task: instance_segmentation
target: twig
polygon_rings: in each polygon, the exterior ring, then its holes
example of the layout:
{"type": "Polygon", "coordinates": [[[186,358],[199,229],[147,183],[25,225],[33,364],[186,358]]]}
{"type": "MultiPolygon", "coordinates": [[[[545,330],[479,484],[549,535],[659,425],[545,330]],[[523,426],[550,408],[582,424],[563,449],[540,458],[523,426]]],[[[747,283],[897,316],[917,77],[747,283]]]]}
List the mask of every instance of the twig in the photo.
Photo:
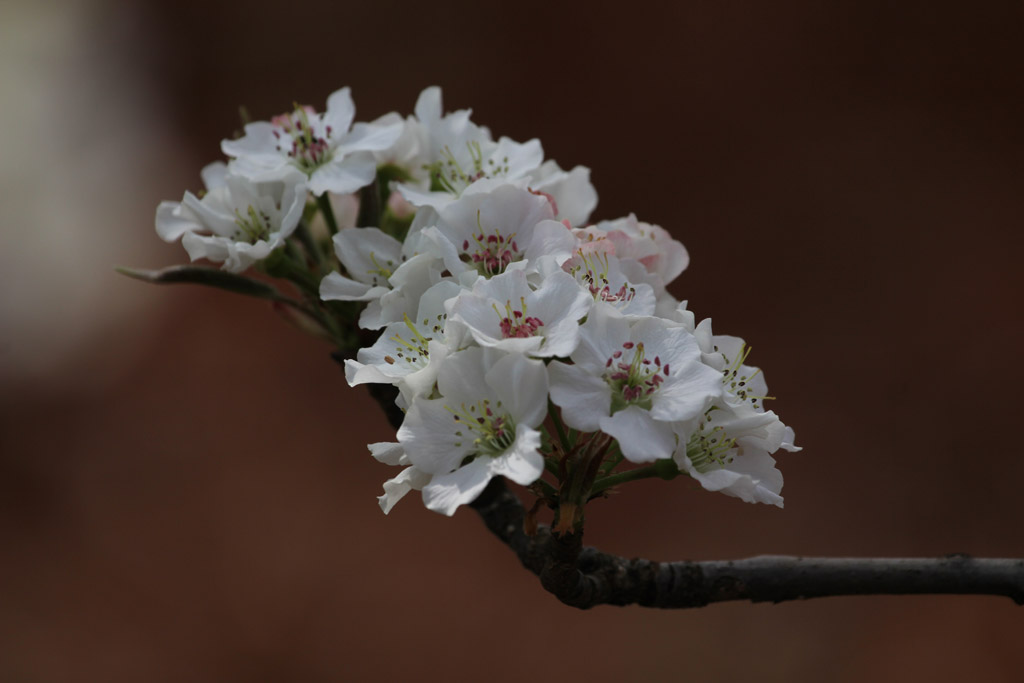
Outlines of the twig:
{"type": "Polygon", "coordinates": [[[732,561],[654,562],[643,559],[627,559],[582,546],[582,534],[555,535],[544,525],[531,537],[522,532],[522,504],[500,479],[495,479],[472,505],[488,528],[515,552],[524,566],[539,577],[543,586],[565,604],[583,609],[603,604],[674,608],[697,607],[724,601],[780,602],[798,599],[844,595],[975,594],[1006,596],[1024,605],[1024,559],[974,558],[960,554],[936,558],[807,558],[787,556],[762,556],[732,561]]]}
{"type": "MultiPolygon", "coordinates": [[[[1007,596],[1019,605],[1024,604],[1024,559],[974,558],[960,553],[937,558],[807,558],[788,556],[762,556],[730,561],[653,562],[645,559],[627,559],[582,546],[582,533],[554,534],[548,526],[540,525],[531,537],[524,532],[525,511],[519,498],[507,488],[502,478],[495,478],[470,506],[479,514],[487,528],[514,552],[524,567],[539,577],[543,587],[567,605],[585,610],[601,604],[675,608],[699,607],[724,601],[778,602],[819,597],[853,595],[964,594],[1007,596]]],[[[394,406],[395,388],[385,385],[370,385],[393,427],[399,428],[404,414],[394,406]]]]}

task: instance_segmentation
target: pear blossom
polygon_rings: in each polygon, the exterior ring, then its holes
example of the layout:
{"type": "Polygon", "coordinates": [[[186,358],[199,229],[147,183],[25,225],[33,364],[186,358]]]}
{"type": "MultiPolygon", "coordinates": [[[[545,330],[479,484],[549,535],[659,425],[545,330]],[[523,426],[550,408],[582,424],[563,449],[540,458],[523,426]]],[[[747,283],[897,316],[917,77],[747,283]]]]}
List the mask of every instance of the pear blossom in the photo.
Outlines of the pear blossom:
{"type": "Polygon", "coordinates": [[[233,171],[255,181],[280,180],[296,175],[308,177],[308,187],[317,197],[328,191],[341,194],[354,192],[374,181],[377,167],[373,152],[391,147],[402,133],[402,119],[396,114],[390,114],[370,123],[353,123],[355,108],[349,88],[345,87],[331,94],[327,101],[327,111],[320,113],[308,106],[298,107],[292,112],[275,117],[269,122],[262,121],[246,124],[244,136],[237,140],[224,140],[221,145],[223,153],[233,158],[233,171]]]}
{"type": "Polygon", "coordinates": [[[192,261],[202,258],[223,263],[223,269],[236,273],[267,257],[274,250],[280,247],[297,226],[304,210],[307,195],[305,186],[292,181],[254,183],[230,172],[223,163],[217,162],[205,167],[202,174],[207,191],[201,199],[187,191],[181,202],[161,202],[156,212],[156,229],[159,236],[167,242],[181,240],[192,261]]]}
{"type": "Polygon", "coordinates": [[[781,449],[794,452],[802,450],[794,444],[794,431],[780,420],[774,412],[765,410],[764,401],[769,398],[763,371],[758,368],[744,365],[750,350],[742,338],[713,334],[710,319],[705,319],[695,326],[693,313],[687,310],[685,302],[671,314],[671,318],[693,333],[701,349],[703,362],[721,373],[723,390],[722,396],[713,403],[688,439],[683,439],[673,457],[680,470],[689,474],[707,490],[720,491],[748,502],[759,502],[782,506],[782,475],[775,468],[775,461],[770,455],[781,449]]]}
{"type": "Polygon", "coordinates": [[[621,259],[633,259],[641,263],[653,277],[657,294],[681,274],[689,264],[689,256],[684,246],[676,240],[662,227],[638,221],[633,213],[627,217],[609,221],[603,221],[578,231],[579,236],[589,239],[607,239],[613,246],[613,253],[621,259]]]}
{"type": "Polygon", "coordinates": [[[447,317],[445,304],[462,290],[455,282],[441,281],[421,296],[419,310],[414,319],[406,318],[403,322],[388,324],[372,347],[360,349],[356,360],[346,360],[346,378],[351,386],[366,383],[388,383],[400,388],[401,406],[405,407],[417,396],[427,394],[432,390],[441,364],[451,350],[455,350],[464,335],[454,335],[450,340],[446,337],[447,317]]]}
{"type": "Polygon", "coordinates": [[[617,315],[605,303],[595,305],[580,331],[581,342],[571,357],[572,365],[557,361],[550,363],[551,400],[561,408],[562,418],[569,427],[584,431],[602,431],[617,439],[623,455],[634,463],[670,457],[676,449],[677,435],[689,433],[688,422],[698,419],[722,392],[722,374],[702,363],[697,340],[681,326],[654,317],[631,320],[617,315]]]}
{"type": "Polygon", "coordinates": [[[554,160],[548,160],[529,174],[529,188],[533,191],[543,192],[551,198],[557,220],[568,220],[572,226],[581,226],[586,224],[597,204],[598,198],[596,190],[590,181],[590,169],[579,165],[568,171],[562,170],[554,160]]]}
{"type": "Polygon", "coordinates": [[[783,483],[783,476],[776,468],[772,454],[782,446],[786,450],[800,450],[785,442],[790,431],[773,412],[758,412],[748,405],[735,405],[721,404],[707,412],[688,442],[682,442],[673,457],[680,470],[690,475],[709,491],[719,491],[750,503],[765,503],[783,507],[783,500],[780,494],[783,483]]]}
{"type": "Polygon", "coordinates": [[[489,279],[479,278],[471,291],[460,294],[451,305],[452,318],[464,324],[480,346],[527,354],[537,357],[551,357],[568,356],[577,346],[580,335],[579,321],[588,313],[593,301],[586,291],[581,289],[572,277],[560,271],[544,279],[539,288],[533,290],[528,283],[526,274],[520,270],[512,270],[489,279]]]}
{"type": "Polygon", "coordinates": [[[673,319],[681,321],[683,325],[692,330],[701,349],[703,362],[722,373],[723,392],[723,400],[733,406],[746,405],[758,412],[765,412],[764,401],[770,398],[764,374],[760,368],[744,365],[751,350],[742,338],[725,335],[714,335],[712,331],[712,322],[710,318],[703,320],[694,327],[692,313],[685,311],[685,304],[672,314],[673,319]]]}
{"type": "Polygon", "coordinates": [[[437,399],[418,398],[414,400],[398,433],[398,439],[410,461],[419,470],[432,475],[431,482],[422,488],[425,507],[451,516],[459,506],[475,499],[494,476],[504,476],[521,485],[533,484],[543,472],[544,462],[540,453],[541,435],[537,429],[546,415],[548,384],[547,372],[543,362],[517,354],[508,354],[471,346],[448,357],[437,375],[437,399]]]}
{"type": "Polygon", "coordinates": [[[443,261],[432,252],[417,252],[420,235],[411,235],[402,243],[377,228],[348,228],[339,231],[333,238],[335,252],[348,276],[335,271],[324,277],[318,289],[322,300],[363,301],[369,303],[360,316],[360,326],[367,329],[378,329],[390,323],[402,321],[404,316],[415,316],[421,296],[433,285],[439,282],[444,268],[443,261]]]}
{"type": "Polygon", "coordinates": [[[346,277],[335,271],[326,276],[321,284],[320,295],[324,300],[365,301],[376,299],[391,289],[387,280],[404,260],[402,242],[376,228],[365,228],[347,228],[341,230],[333,236],[334,249],[339,260],[351,277],[346,277]]]}
{"type": "Polygon", "coordinates": [[[442,259],[447,270],[454,275],[473,270],[486,278],[496,275],[508,269],[527,269],[536,272],[543,258],[554,260],[559,265],[570,257],[577,240],[566,226],[553,219],[554,214],[548,199],[512,185],[500,184],[495,187],[481,183],[478,190],[464,195],[458,200],[449,204],[436,214],[436,223],[425,227],[418,217],[410,231],[410,235],[421,234],[421,249],[431,249],[442,259]]]}
{"type": "Polygon", "coordinates": [[[656,300],[653,288],[646,281],[646,273],[636,261],[620,261],[611,250],[589,248],[591,244],[585,244],[573,253],[572,257],[562,264],[561,268],[575,278],[579,284],[589,292],[595,301],[604,302],[624,315],[643,316],[651,315],[655,312],[656,300]]]}
{"type": "Polygon", "coordinates": [[[444,112],[440,87],[422,90],[411,115],[388,114],[370,123],[357,122],[349,88],[333,92],[323,113],[305,105],[267,121],[247,124],[243,138],[221,142],[230,163],[211,164],[201,173],[208,192],[159,205],[156,219],[157,234],[168,241],[180,239],[191,257],[221,262],[232,272],[242,271],[280,248],[304,220],[300,239],[289,245],[288,269],[266,268],[290,280],[299,298],[282,303],[312,331],[337,342],[346,353],[345,376],[350,385],[385,384],[397,388],[395,403],[405,416],[394,441],[369,444],[371,456],[401,470],[384,483],[378,502],[386,514],[411,491],[419,491],[427,508],[449,515],[476,498],[491,479],[499,475],[524,486],[538,482],[547,465],[558,486],[539,484],[531,489],[559,511],[559,531],[571,527],[590,494],[666,468],[640,468],[627,475],[619,464],[664,461],[711,491],[781,507],[783,479],[773,456],[779,451],[798,451],[793,430],[764,404],[770,399],[763,371],[747,364],[750,350],[741,337],[714,334],[710,318],[701,321],[666,288],[689,264],[687,249],[662,227],[639,221],[635,215],[589,224],[598,199],[586,166],[563,170],[534,139],[521,144],[473,122],[471,110],[444,112]],[[375,340],[350,358],[354,311],[361,329],[377,331],[375,340]],[[330,233],[338,270],[326,274],[323,247],[330,233]],[[323,305],[323,301],[357,302],[360,307],[323,305]],[[309,293],[310,278],[321,278],[318,292],[309,293]],[[551,405],[552,433],[543,425],[551,405]],[[373,193],[359,192],[377,180],[373,193]]]}
{"type": "Polygon", "coordinates": [[[496,179],[504,181],[526,180],[529,174],[539,168],[543,161],[543,148],[536,138],[521,144],[503,136],[496,142],[492,140],[490,130],[470,122],[470,110],[461,110],[445,115],[443,111],[441,89],[435,86],[426,89],[421,93],[415,106],[415,117],[419,124],[420,142],[422,153],[421,166],[428,170],[430,187],[426,188],[408,184],[398,184],[397,189],[407,201],[418,207],[427,206],[440,209],[456,199],[470,186],[481,179],[496,179]]]}

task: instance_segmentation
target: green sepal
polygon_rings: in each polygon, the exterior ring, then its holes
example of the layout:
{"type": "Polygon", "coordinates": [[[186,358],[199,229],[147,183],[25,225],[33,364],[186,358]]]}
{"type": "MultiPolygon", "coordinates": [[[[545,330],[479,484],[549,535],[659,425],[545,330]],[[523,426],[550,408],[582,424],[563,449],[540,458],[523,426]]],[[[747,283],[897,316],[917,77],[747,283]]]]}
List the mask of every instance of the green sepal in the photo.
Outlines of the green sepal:
{"type": "Polygon", "coordinates": [[[382,188],[382,194],[389,191],[389,185],[391,181],[406,182],[412,180],[411,174],[405,169],[395,164],[389,163],[378,167],[377,172],[377,176],[382,188]]]}
{"type": "Polygon", "coordinates": [[[271,276],[276,278],[287,279],[292,273],[294,269],[294,265],[288,256],[284,248],[278,248],[273,251],[264,259],[258,265],[259,269],[271,276]]]}
{"type": "Polygon", "coordinates": [[[673,458],[657,459],[653,465],[658,477],[664,480],[671,480],[680,475],[681,471],[673,458]]]}

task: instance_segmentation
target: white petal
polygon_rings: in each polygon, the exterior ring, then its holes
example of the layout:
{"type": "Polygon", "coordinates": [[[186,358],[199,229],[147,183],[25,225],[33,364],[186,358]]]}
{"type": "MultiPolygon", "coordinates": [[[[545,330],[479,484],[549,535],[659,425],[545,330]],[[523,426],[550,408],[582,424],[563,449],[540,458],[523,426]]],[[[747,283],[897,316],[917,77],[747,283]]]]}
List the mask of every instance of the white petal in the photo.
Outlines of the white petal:
{"type": "Polygon", "coordinates": [[[437,381],[439,392],[449,401],[456,405],[463,402],[474,403],[486,397],[487,391],[486,373],[487,367],[483,349],[478,347],[471,347],[450,356],[439,372],[437,381]]]}
{"type": "Polygon", "coordinates": [[[401,264],[401,243],[393,237],[374,227],[348,228],[340,230],[333,238],[334,251],[339,260],[351,276],[360,282],[379,285],[383,285],[390,276],[401,264]],[[382,268],[388,275],[381,273],[382,268]]]}
{"type": "Polygon", "coordinates": [[[217,161],[209,164],[202,169],[200,173],[201,178],[207,191],[211,191],[225,185],[225,177],[228,171],[228,167],[223,161],[217,161]]]}
{"type": "Polygon", "coordinates": [[[473,447],[471,435],[457,436],[455,432],[459,430],[459,424],[448,410],[444,399],[416,399],[409,409],[397,434],[398,441],[402,444],[410,461],[420,469],[431,474],[446,474],[453,471],[459,467],[463,458],[472,451],[473,447]]]}
{"type": "Polygon", "coordinates": [[[553,220],[542,220],[533,229],[530,241],[525,251],[528,258],[532,261],[536,260],[543,256],[553,259],[556,264],[560,265],[570,258],[576,246],[576,239],[572,232],[561,223],[553,220]]]}
{"type": "Polygon", "coordinates": [[[390,291],[386,288],[376,287],[347,278],[336,272],[331,272],[321,281],[319,293],[322,300],[363,301],[378,298],[382,293],[390,291]]]}
{"type": "Polygon", "coordinates": [[[388,375],[382,372],[378,366],[364,363],[349,359],[345,361],[345,377],[350,386],[355,386],[367,383],[375,383],[394,384],[396,380],[395,375],[388,375]]]}
{"type": "Polygon", "coordinates": [[[679,367],[678,363],[670,368],[670,375],[654,393],[651,410],[652,418],[663,421],[682,421],[691,419],[703,413],[710,405],[713,400],[722,394],[721,374],[700,362],[688,362],[679,367]]]}
{"type": "Polygon", "coordinates": [[[342,194],[354,192],[373,182],[376,174],[376,162],[369,153],[358,152],[329,162],[317,168],[309,178],[309,190],[318,197],[327,191],[342,194]]]}
{"type": "Polygon", "coordinates": [[[701,473],[696,471],[687,457],[676,457],[677,464],[681,464],[681,468],[700,483],[707,491],[718,491],[751,503],[764,503],[783,507],[783,498],[779,495],[783,482],[781,473],[774,467],[775,460],[762,451],[746,450],[743,455],[737,455],[728,466],[701,473]]]}
{"type": "Polygon", "coordinates": [[[368,448],[372,456],[378,461],[388,465],[396,466],[402,464],[408,464],[403,462],[405,454],[401,444],[394,442],[379,442],[369,444],[368,448]]]}
{"type": "Polygon", "coordinates": [[[181,204],[177,202],[167,201],[162,201],[158,207],[156,215],[156,230],[160,238],[167,242],[174,242],[181,238],[185,233],[194,231],[201,228],[197,222],[185,216],[181,204]]]}
{"type": "Polygon", "coordinates": [[[423,472],[410,465],[395,477],[385,482],[383,486],[385,493],[377,498],[384,513],[388,514],[395,504],[411,490],[420,490],[429,483],[431,475],[423,472]]]}
{"type": "Polygon", "coordinates": [[[552,401],[561,408],[562,420],[571,428],[587,432],[597,431],[600,427],[600,420],[609,415],[611,403],[611,391],[608,385],[602,378],[591,373],[577,365],[568,365],[558,361],[550,363],[547,368],[550,382],[550,396],[552,401]]]}
{"type": "Polygon", "coordinates": [[[323,116],[323,123],[332,127],[332,135],[342,135],[349,130],[355,115],[355,107],[349,87],[343,87],[330,95],[327,100],[327,109],[323,116]]]}
{"type": "Polygon", "coordinates": [[[335,153],[342,153],[346,154],[359,151],[375,151],[387,149],[400,137],[403,129],[403,122],[395,113],[393,118],[389,116],[372,123],[358,123],[354,125],[352,130],[335,149],[335,153]]]}
{"type": "Polygon", "coordinates": [[[441,210],[456,200],[455,196],[447,192],[429,191],[425,191],[404,183],[395,184],[396,189],[405,200],[416,207],[429,207],[437,210],[441,210]]]}
{"type": "Polygon", "coordinates": [[[451,473],[444,475],[435,475],[429,484],[423,487],[423,501],[427,508],[449,516],[453,515],[458,506],[471,502],[482,492],[492,477],[491,467],[487,457],[480,457],[451,473]]]}
{"type": "Polygon", "coordinates": [[[647,411],[635,406],[629,406],[609,417],[602,418],[600,422],[601,430],[617,439],[624,457],[632,462],[641,463],[671,457],[676,447],[676,438],[670,424],[654,420],[647,411]]]}
{"type": "Polygon", "coordinates": [[[592,307],[585,322],[580,329],[580,343],[571,356],[575,364],[594,374],[604,374],[607,360],[617,351],[622,351],[622,344],[630,340],[630,326],[628,321],[624,319],[608,303],[596,302],[592,307]]]}
{"type": "Polygon", "coordinates": [[[515,420],[518,426],[536,427],[543,421],[547,411],[548,381],[547,370],[543,362],[518,355],[509,355],[500,359],[487,371],[485,380],[515,420]]]}
{"type": "Polygon", "coordinates": [[[420,94],[415,105],[414,110],[415,115],[421,122],[434,122],[440,119],[443,114],[442,99],[442,92],[440,87],[436,86],[431,86],[424,89],[420,94]]]}
{"type": "Polygon", "coordinates": [[[504,454],[492,460],[491,465],[492,474],[504,476],[516,483],[525,486],[533,483],[540,477],[544,470],[544,461],[538,450],[541,444],[541,438],[540,433],[524,424],[518,424],[516,430],[516,437],[512,447],[504,454]]]}
{"type": "Polygon", "coordinates": [[[793,429],[787,426],[785,429],[782,443],[780,447],[785,450],[791,452],[797,452],[802,450],[802,447],[795,446],[795,433],[793,429]]]}

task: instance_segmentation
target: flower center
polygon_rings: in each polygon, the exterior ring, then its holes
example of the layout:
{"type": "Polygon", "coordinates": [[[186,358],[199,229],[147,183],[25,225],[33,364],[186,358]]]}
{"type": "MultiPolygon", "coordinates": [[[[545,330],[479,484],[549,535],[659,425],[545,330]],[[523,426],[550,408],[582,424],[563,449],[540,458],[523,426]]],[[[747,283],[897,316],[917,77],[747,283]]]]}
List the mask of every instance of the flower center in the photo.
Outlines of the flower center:
{"type": "Polygon", "coordinates": [[[379,262],[375,252],[370,252],[369,257],[374,267],[366,272],[371,278],[374,286],[385,284],[392,274],[394,265],[394,261],[390,259],[385,259],[383,263],[379,262]]]}
{"type": "Polygon", "coordinates": [[[295,166],[309,175],[317,168],[331,160],[332,152],[330,140],[333,131],[331,126],[327,126],[320,130],[321,116],[311,106],[296,106],[294,112],[273,117],[271,122],[276,126],[272,133],[277,140],[277,149],[287,155],[295,166]]]}
{"type": "MultiPolygon", "coordinates": [[[[728,391],[743,401],[749,401],[751,407],[763,409],[763,400],[772,400],[775,397],[752,394],[749,384],[760,372],[759,368],[747,375],[749,369],[743,366],[752,348],[743,343],[735,358],[731,360],[725,353],[721,353],[727,367],[723,370],[723,384],[728,391]]],[[[714,346],[714,351],[719,351],[718,347],[714,346]]]]}
{"type": "MultiPolygon", "coordinates": [[[[429,360],[429,342],[433,338],[424,336],[406,314],[404,320],[411,333],[408,340],[398,333],[390,338],[396,345],[395,355],[397,359],[390,356],[385,356],[385,361],[392,365],[400,361],[411,365],[422,366],[429,360]]],[[[443,328],[443,316],[438,316],[440,324],[434,325],[432,329],[436,334],[443,328]]],[[[423,322],[425,328],[430,329],[429,320],[425,318],[423,322]]]]}
{"type": "Polygon", "coordinates": [[[238,228],[232,235],[232,239],[238,242],[245,242],[253,244],[261,240],[268,240],[271,230],[269,215],[259,211],[250,204],[244,216],[236,207],[235,212],[235,224],[238,228]]]}
{"type": "Polygon", "coordinates": [[[522,256],[518,248],[515,232],[506,236],[496,229],[490,234],[486,233],[480,221],[480,211],[477,215],[478,233],[472,234],[472,242],[468,239],[463,241],[460,259],[464,262],[474,264],[480,273],[486,277],[502,273],[511,262],[520,260],[522,256]]]}
{"type": "Polygon", "coordinates": [[[652,401],[652,396],[659,386],[669,374],[670,370],[669,364],[661,365],[660,357],[656,356],[653,360],[646,358],[643,343],[624,342],[621,350],[616,351],[607,360],[604,378],[612,390],[612,401],[611,410],[612,414],[631,405],[637,405],[642,408],[650,409],[652,401]],[[632,359],[627,363],[624,358],[624,352],[632,352],[632,359]]]}
{"type": "Polygon", "coordinates": [[[524,297],[520,297],[521,310],[513,309],[510,301],[506,301],[504,314],[498,309],[497,305],[492,305],[500,320],[499,324],[503,338],[524,338],[538,335],[538,331],[545,324],[538,318],[527,315],[527,305],[524,297]]]}
{"type": "Polygon", "coordinates": [[[732,462],[733,458],[732,451],[737,441],[733,438],[726,438],[724,428],[719,425],[709,429],[707,418],[711,411],[707,414],[701,422],[696,433],[692,436],[687,446],[686,454],[697,471],[702,474],[713,469],[718,469],[732,462]]]}
{"type": "Polygon", "coordinates": [[[571,267],[569,272],[586,287],[595,300],[604,301],[614,305],[631,301],[636,296],[636,289],[624,281],[619,288],[613,290],[608,276],[609,268],[607,253],[594,253],[589,255],[579,254],[580,263],[571,267]]]}
{"type": "MultiPolygon", "coordinates": [[[[470,456],[478,455],[492,457],[497,457],[505,453],[515,440],[516,425],[510,416],[501,410],[503,404],[498,400],[492,408],[490,399],[485,399],[468,407],[463,402],[457,410],[445,405],[457,426],[455,435],[461,439],[472,438],[475,453],[470,456]]],[[[462,447],[463,440],[455,442],[455,447],[462,447]]]]}
{"type": "Polygon", "coordinates": [[[440,153],[442,159],[426,167],[430,172],[432,190],[448,192],[459,196],[464,189],[477,180],[507,175],[509,171],[508,156],[504,157],[499,164],[494,158],[488,158],[485,163],[481,146],[478,141],[467,141],[466,146],[469,152],[470,164],[468,168],[463,167],[447,145],[440,153]]]}

